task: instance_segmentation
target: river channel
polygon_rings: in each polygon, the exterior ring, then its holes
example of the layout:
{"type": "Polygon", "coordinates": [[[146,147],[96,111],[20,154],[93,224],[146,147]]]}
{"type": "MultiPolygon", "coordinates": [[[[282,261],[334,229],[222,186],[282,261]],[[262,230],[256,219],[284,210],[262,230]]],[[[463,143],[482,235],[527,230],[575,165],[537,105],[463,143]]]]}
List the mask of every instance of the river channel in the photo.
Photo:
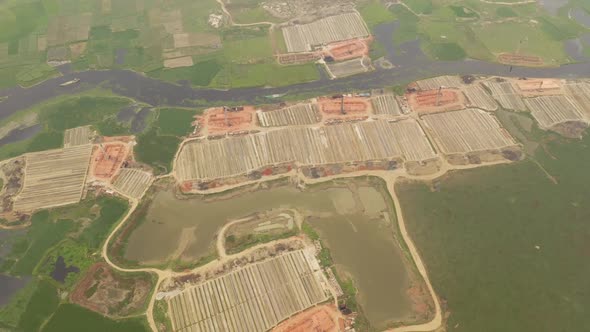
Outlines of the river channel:
{"type": "Polygon", "coordinates": [[[176,84],[151,78],[139,73],[127,70],[92,70],[81,72],[72,72],[65,70],[63,76],[47,80],[30,88],[17,87],[0,90],[0,98],[4,98],[0,105],[0,119],[44,101],[61,95],[72,94],[98,87],[110,89],[116,93],[151,105],[192,106],[209,103],[237,102],[258,103],[266,101],[278,101],[263,98],[274,94],[321,94],[357,90],[364,90],[406,83],[419,79],[447,74],[458,75],[464,74],[538,77],[577,78],[590,77],[590,66],[587,58],[577,58],[580,62],[553,68],[531,68],[511,66],[469,59],[458,61],[435,61],[428,58],[421,50],[419,40],[393,46],[392,36],[396,22],[377,26],[375,30],[376,39],[386,51],[386,58],[395,66],[389,70],[381,68],[374,71],[345,78],[333,80],[323,77],[320,80],[283,87],[268,88],[260,87],[225,90],[191,88],[185,84],[176,84]],[[60,88],[60,84],[75,78],[80,79],[80,83],[60,88]]]}

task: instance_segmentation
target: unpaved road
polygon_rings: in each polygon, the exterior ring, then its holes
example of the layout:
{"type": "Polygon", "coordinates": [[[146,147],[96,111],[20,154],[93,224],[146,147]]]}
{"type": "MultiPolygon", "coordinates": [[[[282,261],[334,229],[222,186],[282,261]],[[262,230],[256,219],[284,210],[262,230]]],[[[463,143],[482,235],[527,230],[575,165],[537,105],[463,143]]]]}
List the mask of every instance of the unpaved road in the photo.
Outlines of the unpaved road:
{"type": "MultiPolygon", "coordinates": [[[[463,170],[509,163],[509,161],[502,161],[482,164],[468,165],[450,165],[444,159],[440,168],[436,173],[420,176],[410,175],[403,169],[391,171],[362,171],[353,173],[331,176],[318,179],[307,179],[299,172],[293,171],[283,175],[283,177],[296,175],[303,183],[308,184],[330,181],[339,178],[350,178],[362,176],[375,176],[381,178],[386,182],[388,190],[394,202],[400,232],[415,263],[419,272],[424,280],[433,299],[435,314],[432,320],[422,324],[399,327],[390,329],[390,331],[401,332],[434,331],[442,326],[442,314],[438,298],[430,281],[426,267],[421,259],[418,251],[407,230],[406,225],[399,200],[395,191],[395,185],[399,179],[404,179],[428,181],[433,180],[453,170],[463,170]]],[[[235,255],[227,255],[223,247],[223,241],[217,241],[217,247],[220,258],[205,265],[188,272],[176,272],[169,269],[165,270],[154,268],[125,268],[114,264],[108,256],[108,247],[116,232],[124,226],[133,212],[138,207],[138,200],[127,197],[130,202],[130,208],[122,220],[109,235],[102,249],[102,256],[112,268],[122,272],[144,272],[157,274],[158,278],[146,314],[150,327],[153,331],[157,331],[153,311],[157,290],[162,281],[171,277],[212,269],[221,265],[236,257],[249,253],[262,247],[271,246],[283,242],[292,241],[292,239],[285,239],[255,246],[235,255]]],[[[241,184],[202,192],[207,193],[220,192],[245,185],[241,184]]],[[[230,224],[224,226],[220,233],[221,236],[230,224]]],[[[270,179],[266,178],[251,183],[268,181],[270,179]]],[[[236,219],[231,224],[241,221],[236,219]]]]}

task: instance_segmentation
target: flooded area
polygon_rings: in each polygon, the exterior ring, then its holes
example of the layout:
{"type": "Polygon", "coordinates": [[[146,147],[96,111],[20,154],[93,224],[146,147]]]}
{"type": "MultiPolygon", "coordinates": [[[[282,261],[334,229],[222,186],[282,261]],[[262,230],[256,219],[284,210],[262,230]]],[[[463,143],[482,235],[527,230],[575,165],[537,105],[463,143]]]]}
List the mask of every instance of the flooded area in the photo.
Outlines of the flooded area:
{"type": "Polygon", "coordinates": [[[358,300],[371,324],[377,327],[384,327],[388,322],[401,320],[411,314],[411,303],[406,292],[410,283],[404,260],[399,246],[394,237],[394,215],[380,190],[365,180],[348,180],[332,185],[324,184],[301,191],[289,184],[240,194],[230,198],[209,200],[201,198],[177,199],[172,191],[161,191],[156,193],[148,210],[145,221],[131,234],[125,255],[127,259],[154,264],[162,263],[170,259],[194,260],[214,253],[214,239],[221,226],[230,220],[261,211],[286,208],[298,210],[320,234],[324,243],[330,250],[339,274],[352,279],[359,292],[358,300]]]}
{"type": "Polygon", "coordinates": [[[64,283],[69,273],[79,273],[80,271],[78,267],[74,266],[67,266],[65,263],[64,257],[62,256],[58,256],[54,266],[54,270],[50,274],[53,279],[61,283],[64,283]]]}
{"type": "Polygon", "coordinates": [[[18,291],[27,285],[31,278],[32,277],[18,277],[20,278],[0,274],[0,307],[1,307],[9,303],[12,296],[18,291]]]}
{"type": "Polygon", "coordinates": [[[42,126],[39,124],[28,127],[13,130],[7,135],[0,139],[0,146],[28,139],[33,137],[42,130],[42,126]]]}
{"type": "Polygon", "coordinates": [[[131,133],[136,134],[143,132],[147,126],[147,121],[148,117],[152,111],[152,109],[148,107],[139,108],[138,105],[134,104],[123,108],[117,113],[117,120],[120,122],[130,124],[130,129],[131,133]]]}

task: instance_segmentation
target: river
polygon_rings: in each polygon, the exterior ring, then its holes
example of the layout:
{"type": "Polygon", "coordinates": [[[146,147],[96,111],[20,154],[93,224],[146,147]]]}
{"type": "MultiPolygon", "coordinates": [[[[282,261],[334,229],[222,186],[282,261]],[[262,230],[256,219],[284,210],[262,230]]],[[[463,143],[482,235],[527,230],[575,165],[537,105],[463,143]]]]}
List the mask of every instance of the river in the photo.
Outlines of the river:
{"type": "Polygon", "coordinates": [[[391,37],[396,26],[395,22],[378,26],[375,31],[376,40],[382,45],[387,52],[386,58],[395,66],[390,69],[379,69],[374,71],[345,78],[333,80],[324,77],[320,80],[283,87],[270,88],[260,87],[225,90],[192,88],[188,86],[166,82],[151,78],[139,73],[127,70],[92,70],[81,72],[66,72],[63,76],[47,80],[32,87],[26,88],[17,87],[0,90],[0,98],[5,97],[0,104],[0,119],[44,101],[61,95],[72,94],[98,87],[110,89],[114,92],[152,105],[191,106],[213,103],[233,102],[260,103],[262,96],[274,94],[327,94],[344,91],[363,90],[407,83],[419,79],[447,74],[458,75],[462,74],[541,77],[575,78],[590,77],[590,66],[587,61],[553,68],[536,68],[516,67],[470,59],[459,61],[433,61],[423,54],[418,40],[394,46],[391,37]],[[61,88],[60,84],[78,77],[81,83],[61,88]]]}

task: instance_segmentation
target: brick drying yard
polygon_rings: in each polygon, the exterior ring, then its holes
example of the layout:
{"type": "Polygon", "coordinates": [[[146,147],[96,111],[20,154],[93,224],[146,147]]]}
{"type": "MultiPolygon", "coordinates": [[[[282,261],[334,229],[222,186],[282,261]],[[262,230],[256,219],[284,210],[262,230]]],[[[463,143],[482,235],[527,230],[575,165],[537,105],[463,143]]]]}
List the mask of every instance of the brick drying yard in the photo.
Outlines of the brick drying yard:
{"type": "Polygon", "coordinates": [[[539,124],[541,128],[548,129],[558,124],[572,121],[573,122],[587,122],[583,109],[573,98],[566,96],[541,96],[543,97],[529,98],[525,99],[525,103],[528,108],[535,119],[539,124]]]}
{"type": "Polygon", "coordinates": [[[431,113],[445,111],[457,110],[465,108],[465,98],[460,90],[442,88],[444,89],[436,89],[423,91],[419,91],[414,93],[407,93],[406,98],[412,110],[420,114],[427,113],[431,113]]]}
{"type": "Polygon", "coordinates": [[[379,121],[340,124],[316,128],[294,127],[274,130],[250,135],[213,140],[196,140],[188,142],[182,147],[175,164],[175,174],[179,181],[215,179],[244,174],[268,166],[289,163],[311,166],[360,161],[385,160],[399,158],[409,161],[421,161],[433,159],[436,155],[419,125],[414,119],[398,122],[379,121]]]}
{"type": "Polygon", "coordinates": [[[465,110],[427,115],[422,118],[426,126],[427,130],[431,132],[434,139],[441,152],[447,155],[452,154],[463,154],[480,151],[494,150],[517,145],[514,140],[500,125],[497,119],[489,113],[475,109],[467,109],[465,110]]]}
{"type": "Polygon", "coordinates": [[[513,86],[511,82],[500,82],[488,81],[483,84],[491,91],[493,98],[497,100],[503,108],[510,110],[521,111],[526,110],[526,107],[523,102],[522,98],[516,91],[513,86]]]}
{"type": "Polygon", "coordinates": [[[64,134],[64,147],[69,147],[81,145],[90,143],[92,132],[90,126],[81,126],[83,127],[78,127],[66,130],[64,134]]]}
{"type": "Polygon", "coordinates": [[[238,270],[187,289],[168,300],[174,331],[266,331],[296,313],[327,300],[327,282],[313,254],[300,250],[269,259],[260,263],[252,264],[238,270]]]}
{"type": "Polygon", "coordinates": [[[21,193],[15,198],[14,211],[29,212],[39,209],[75,203],[79,202],[84,186],[92,148],[90,144],[78,146],[27,154],[26,160],[24,184],[21,193]]]}
{"type": "Polygon", "coordinates": [[[137,199],[141,198],[152,182],[153,178],[151,174],[142,170],[138,169],[126,168],[122,168],[119,173],[113,182],[113,187],[118,191],[124,194],[133,198],[137,199]]]}
{"type": "Polygon", "coordinates": [[[393,94],[385,94],[372,97],[371,100],[373,110],[373,114],[378,115],[398,116],[403,114],[393,94]]]}
{"type": "Polygon", "coordinates": [[[315,104],[309,103],[299,104],[271,111],[257,111],[257,116],[260,126],[265,127],[285,126],[294,125],[308,125],[318,123],[321,119],[315,104]]]}
{"type": "Polygon", "coordinates": [[[361,16],[357,13],[346,13],[342,14],[323,18],[313,22],[305,24],[299,24],[287,26],[282,29],[288,52],[307,52],[312,50],[314,46],[322,45],[355,38],[361,38],[369,36],[369,31],[361,16]]]}
{"type": "Polygon", "coordinates": [[[130,148],[127,143],[119,142],[111,142],[109,143],[102,143],[95,147],[92,157],[91,173],[94,178],[104,180],[109,180],[115,175],[128,155],[130,148]]]}

